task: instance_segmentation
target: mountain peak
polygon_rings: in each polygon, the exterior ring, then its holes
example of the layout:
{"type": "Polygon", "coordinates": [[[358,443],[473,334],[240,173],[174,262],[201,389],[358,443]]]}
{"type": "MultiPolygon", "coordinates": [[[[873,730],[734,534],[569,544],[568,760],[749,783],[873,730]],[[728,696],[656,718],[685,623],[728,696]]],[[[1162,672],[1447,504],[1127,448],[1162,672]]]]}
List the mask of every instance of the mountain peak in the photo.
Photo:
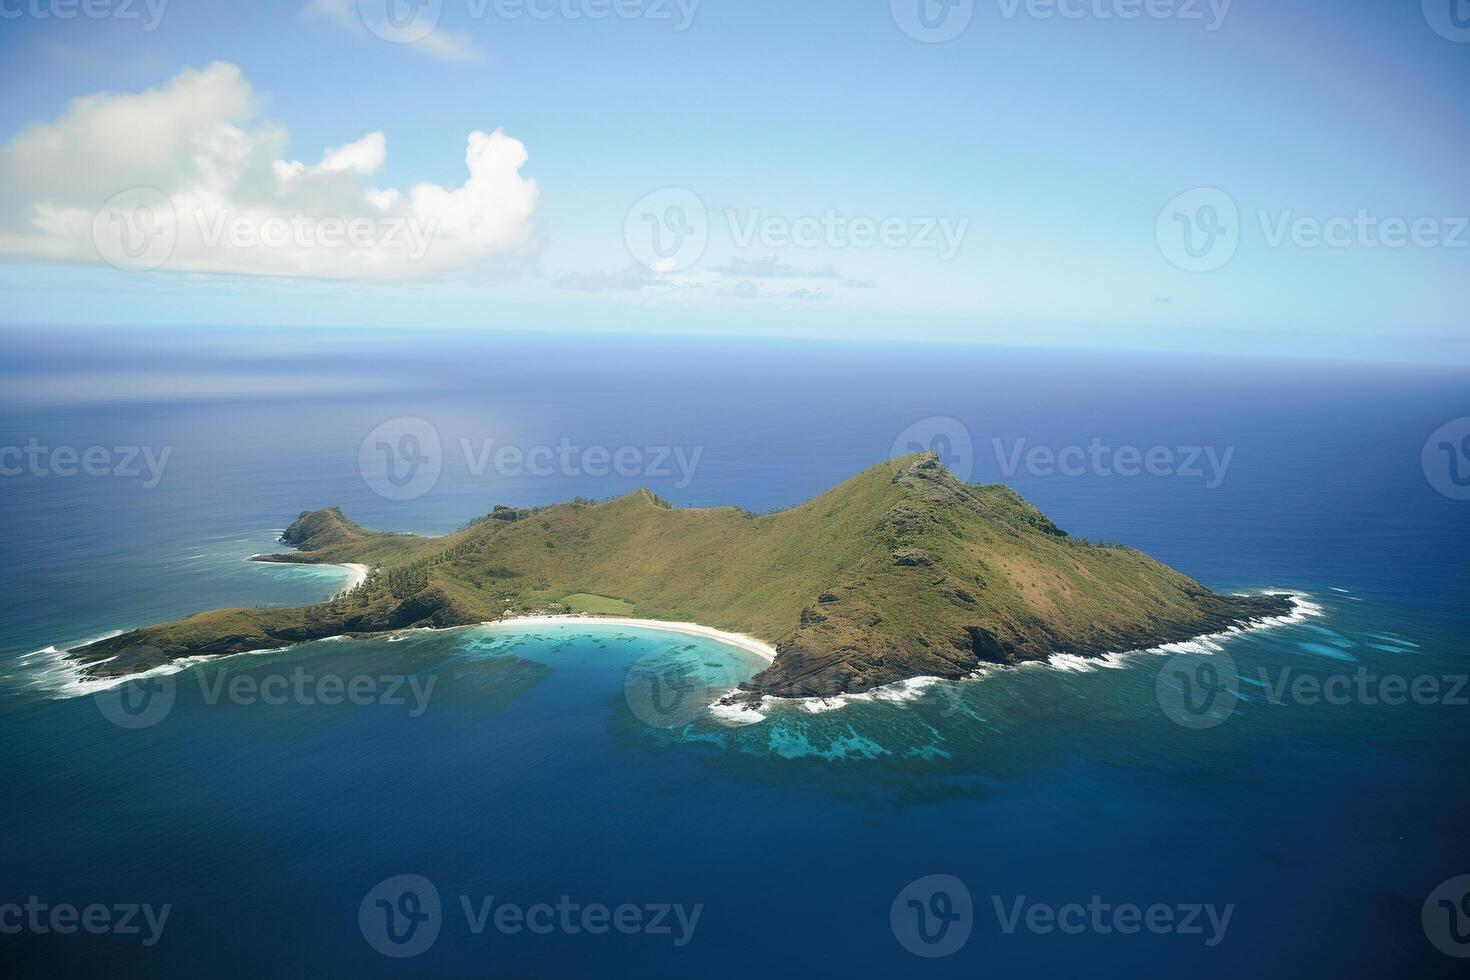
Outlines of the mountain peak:
{"type": "Polygon", "coordinates": [[[338,545],[348,544],[361,541],[368,532],[346,517],[338,506],[329,506],[318,510],[304,512],[281,534],[281,541],[304,551],[314,551],[338,545]]]}

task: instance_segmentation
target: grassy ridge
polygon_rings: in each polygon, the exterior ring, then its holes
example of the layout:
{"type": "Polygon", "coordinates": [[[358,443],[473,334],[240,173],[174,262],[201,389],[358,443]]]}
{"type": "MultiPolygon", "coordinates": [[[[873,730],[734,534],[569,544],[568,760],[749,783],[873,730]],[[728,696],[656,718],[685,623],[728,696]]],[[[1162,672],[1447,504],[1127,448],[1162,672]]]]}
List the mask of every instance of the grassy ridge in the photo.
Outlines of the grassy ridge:
{"type": "Polygon", "coordinates": [[[374,571],[357,590],[327,603],[299,609],[222,610],[127,634],[72,652],[92,674],[125,674],[178,656],[232,653],[342,633],[373,633],[409,627],[462,625],[533,612],[572,611],[688,621],[754,635],[778,645],[778,661],[748,685],[753,692],[802,697],[860,690],[916,675],[959,677],[981,662],[1013,663],[1068,652],[1090,655],[1197,635],[1287,609],[1281,597],[1222,597],[1135,550],[1076,542],[1005,486],[969,486],[955,479],[929,454],[882,463],[796,508],[760,517],[734,508],[674,509],[645,490],[603,503],[575,502],[532,511],[501,507],[453,535],[435,539],[366,531],[333,508],[302,515],[282,538],[300,550],[284,560],[367,563],[374,571]]]}

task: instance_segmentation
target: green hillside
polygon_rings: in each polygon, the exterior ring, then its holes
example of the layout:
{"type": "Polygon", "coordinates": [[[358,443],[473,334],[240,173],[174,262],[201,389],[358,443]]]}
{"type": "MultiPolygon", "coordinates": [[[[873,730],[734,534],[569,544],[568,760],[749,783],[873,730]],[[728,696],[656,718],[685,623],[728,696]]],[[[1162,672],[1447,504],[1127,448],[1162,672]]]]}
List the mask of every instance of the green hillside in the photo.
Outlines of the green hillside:
{"type": "Polygon", "coordinates": [[[268,560],[370,564],[374,571],[357,590],[329,602],[304,608],[222,610],[131,632],[70,653],[93,676],[117,676],[182,657],[229,654],[346,633],[369,634],[412,627],[464,625],[532,612],[581,612],[694,622],[756,636],[778,646],[777,662],[746,685],[755,692],[786,696],[824,695],[865,689],[913,676],[961,677],[983,662],[1014,663],[1062,652],[1094,655],[1191,637],[1290,609],[1285,597],[1222,597],[1133,549],[1076,542],[1005,486],[970,486],[955,479],[928,453],[879,464],[797,508],[759,517],[734,508],[674,509],[645,490],[603,503],[575,502],[534,510],[501,507],[454,535],[432,539],[363,530],[334,508],[303,514],[282,537],[300,550],[268,560]]]}

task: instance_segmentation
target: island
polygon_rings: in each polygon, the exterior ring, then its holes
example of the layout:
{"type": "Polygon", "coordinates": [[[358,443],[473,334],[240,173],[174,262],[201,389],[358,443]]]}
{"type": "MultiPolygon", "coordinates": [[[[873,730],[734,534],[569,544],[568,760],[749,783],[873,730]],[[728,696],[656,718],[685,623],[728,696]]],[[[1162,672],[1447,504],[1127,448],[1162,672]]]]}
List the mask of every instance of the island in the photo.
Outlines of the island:
{"type": "Polygon", "coordinates": [[[1222,595],[1132,548],[1075,540],[1005,485],[972,485],[955,478],[931,452],[884,461],[798,507],[760,515],[735,508],[676,508],[645,489],[603,502],[580,500],[538,508],[497,507],[452,535],[435,538],[365,530],[334,507],[302,514],[281,536],[296,551],[257,560],[368,566],[366,580],[328,601],[300,608],[235,608],[200,613],[183,620],[138,629],[68,651],[68,657],[86,678],[117,678],[191,658],[216,657],[275,648],[335,636],[370,636],[417,628],[448,628],[548,613],[625,616],[690,623],[756,637],[777,649],[775,661],[742,685],[742,696],[823,697],[860,692],[916,677],[963,678],[984,665],[1013,665],[1063,654],[1098,657],[1226,631],[1291,613],[1293,601],[1283,594],[1222,595]]]}

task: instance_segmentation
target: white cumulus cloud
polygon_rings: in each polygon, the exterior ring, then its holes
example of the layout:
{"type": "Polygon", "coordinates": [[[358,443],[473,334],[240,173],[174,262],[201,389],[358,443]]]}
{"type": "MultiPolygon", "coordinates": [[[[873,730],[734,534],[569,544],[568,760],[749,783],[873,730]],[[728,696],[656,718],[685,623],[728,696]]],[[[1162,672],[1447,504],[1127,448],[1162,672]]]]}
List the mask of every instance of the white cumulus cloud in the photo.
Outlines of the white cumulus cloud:
{"type": "Polygon", "coordinates": [[[217,61],[201,69],[185,69],[159,88],[136,93],[100,93],[75,100],[58,120],[30,125],[0,149],[0,254],[23,258],[120,264],[177,271],[308,277],[408,280],[453,276],[496,277],[525,260],[536,247],[532,218],[538,195],[536,182],[521,175],[528,156],[523,144],[499,131],[469,133],[465,158],[467,177],[458,187],[420,183],[401,188],[376,186],[372,181],[387,160],[388,140],[380,131],[326,151],[315,164],[283,159],[288,136],[281,126],[258,118],[258,99],[236,66],[217,61]]]}

